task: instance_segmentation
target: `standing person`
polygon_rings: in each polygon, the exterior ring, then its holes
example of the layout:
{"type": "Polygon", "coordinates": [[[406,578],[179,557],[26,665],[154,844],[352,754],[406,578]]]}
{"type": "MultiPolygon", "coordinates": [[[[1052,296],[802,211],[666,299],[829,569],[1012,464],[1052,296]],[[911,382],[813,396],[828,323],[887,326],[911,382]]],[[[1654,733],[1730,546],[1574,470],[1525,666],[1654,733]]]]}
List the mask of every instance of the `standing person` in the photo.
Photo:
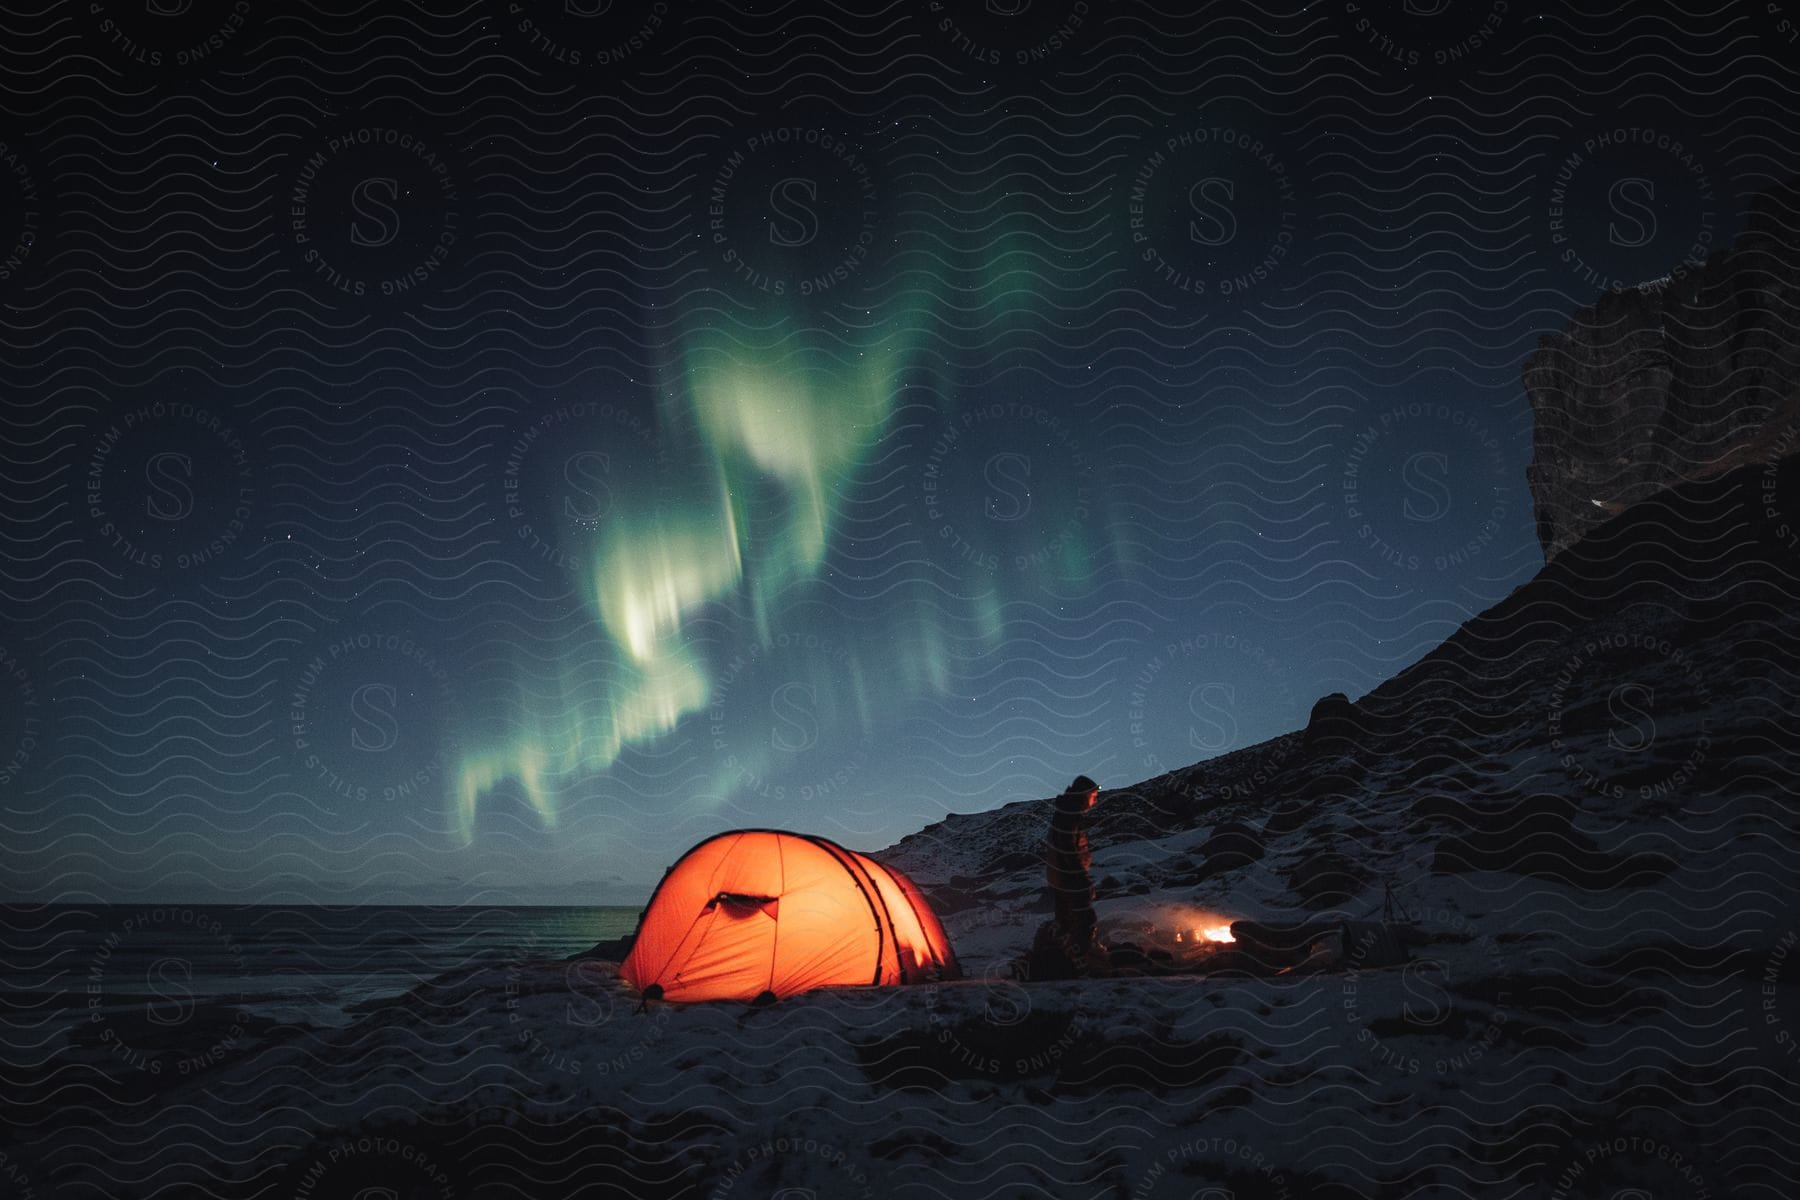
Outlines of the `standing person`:
{"type": "Polygon", "coordinates": [[[1098,783],[1081,774],[1057,797],[1045,845],[1046,873],[1054,904],[1054,930],[1058,944],[1077,973],[1084,973],[1101,961],[1101,951],[1096,938],[1095,890],[1091,876],[1091,855],[1086,827],[1087,813],[1098,802],[1098,783]]]}

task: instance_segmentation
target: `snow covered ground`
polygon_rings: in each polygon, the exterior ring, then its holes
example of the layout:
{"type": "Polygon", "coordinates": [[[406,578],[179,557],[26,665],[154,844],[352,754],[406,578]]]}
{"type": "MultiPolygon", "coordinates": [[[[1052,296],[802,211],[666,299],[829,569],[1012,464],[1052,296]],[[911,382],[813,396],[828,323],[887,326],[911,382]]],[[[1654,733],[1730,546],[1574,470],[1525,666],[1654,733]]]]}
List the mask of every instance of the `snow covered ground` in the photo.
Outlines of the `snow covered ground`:
{"type": "MultiPolygon", "coordinates": [[[[0,1163],[42,1195],[903,1197],[1792,1196],[1799,1173],[1800,902],[1800,758],[1793,739],[1800,623],[1771,590],[1768,558],[1720,551],[1713,580],[1678,596],[1636,584],[1575,606],[1580,561],[1534,582],[1357,706],[1369,727],[1332,749],[1295,734],[1101,797],[1093,834],[1104,936],[1152,941],[1215,919],[1378,915],[1389,893],[1429,938],[1404,966],[1276,977],[1194,976],[1018,983],[1004,973],[1048,911],[1038,850],[1047,800],[946,819],[881,854],[912,875],[939,907],[971,979],[932,986],[817,991],[762,1010],[735,1003],[640,1007],[609,961],[515,962],[457,970],[332,1030],[252,1030],[190,1075],[127,1087],[102,1046],[62,1058],[38,1096],[46,1138],[0,1163]]],[[[1624,542],[1595,549],[1614,577],[1624,542]]]]}
{"type": "MultiPolygon", "coordinates": [[[[1559,1174],[1589,1172],[1576,1196],[1667,1186],[1672,1152],[1695,1163],[1689,1195],[1785,1195],[1765,1152],[1792,1142],[1791,1069],[1774,1071],[1755,978],[1766,965],[1721,949],[1767,934],[1771,912],[1708,903],[1736,840],[1721,817],[1718,840],[1663,888],[1602,897],[1497,874],[1454,875],[1410,906],[1436,938],[1405,968],[1223,981],[1186,977],[1024,984],[993,978],[914,988],[824,990],[762,1010],[729,1003],[638,1011],[612,963],[527,963],[469,969],[373,1010],[352,1026],[282,1041],[178,1087],[139,1123],[112,1127],[107,1155],[63,1158],[66,1194],[92,1194],[356,1195],[351,1183],[436,1195],[543,1195],[573,1178],[596,1195],[837,1196],[1192,1196],[1213,1185],[1240,1195],[1549,1195],[1559,1174]],[[1715,951],[1670,950],[1705,931],[1715,951]],[[1619,1137],[1638,1139],[1629,1153],[1607,1150],[1619,1137]]],[[[1021,944],[1031,922],[967,913],[955,931],[985,954],[1021,944]]],[[[1221,900],[1273,893],[1262,870],[1221,900]]]]}

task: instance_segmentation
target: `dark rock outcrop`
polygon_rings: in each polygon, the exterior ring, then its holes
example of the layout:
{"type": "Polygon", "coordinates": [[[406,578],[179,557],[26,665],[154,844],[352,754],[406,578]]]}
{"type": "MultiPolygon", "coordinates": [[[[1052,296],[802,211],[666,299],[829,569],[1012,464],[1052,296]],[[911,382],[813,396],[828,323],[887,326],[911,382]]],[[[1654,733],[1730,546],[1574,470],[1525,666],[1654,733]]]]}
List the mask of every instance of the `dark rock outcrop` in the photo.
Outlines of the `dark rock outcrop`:
{"type": "Polygon", "coordinates": [[[1276,805],[1270,812],[1264,824],[1263,834],[1270,836],[1279,836],[1292,833],[1304,827],[1319,813],[1323,802],[1318,800],[1307,801],[1289,797],[1276,805]]]}
{"type": "MultiPolygon", "coordinates": [[[[1284,794],[1293,781],[1282,782],[1297,758],[1302,734],[1295,732],[1119,788],[1103,788],[1090,817],[1090,843],[1095,849],[1187,831],[1218,819],[1220,807],[1230,806],[1234,815],[1246,804],[1261,804],[1268,796],[1284,794]]],[[[969,877],[972,891],[1026,868],[1041,874],[1043,840],[1053,798],[1018,801],[986,812],[951,814],[875,855],[906,871],[936,904],[932,885],[958,875],[969,877]]]]}
{"type": "Polygon", "coordinates": [[[1343,692],[1334,692],[1321,697],[1312,708],[1302,739],[1302,755],[1309,757],[1317,755],[1353,753],[1365,738],[1364,722],[1356,707],[1343,692]]]}
{"type": "Polygon", "coordinates": [[[592,959],[621,963],[628,957],[636,935],[632,934],[613,939],[600,941],[589,950],[568,956],[565,961],[576,961],[592,959]]]}
{"type": "Polygon", "coordinates": [[[1570,797],[1542,792],[1497,805],[1457,805],[1453,802],[1433,807],[1462,829],[1438,842],[1431,871],[1436,875],[1480,871],[1517,873],[1575,887],[1595,889],[1651,886],[1667,876],[1676,864],[1665,855],[1655,853],[1609,854],[1598,850],[1592,839],[1575,828],[1573,819],[1578,807],[1570,797]]]}
{"type": "Polygon", "coordinates": [[[1239,868],[1261,859],[1265,853],[1265,847],[1261,838],[1255,830],[1243,822],[1226,822],[1215,828],[1199,849],[1208,873],[1239,868]]]}
{"type": "Polygon", "coordinates": [[[1696,264],[1687,264],[1656,284],[1611,291],[1576,314],[1565,332],[1544,336],[1524,365],[1523,380],[1535,417],[1534,458],[1526,472],[1546,562],[1552,560],[1596,526],[1659,489],[1793,451],[1800,429],[1800,179],[1758,195],[1743,232],[1732,247],[1696,264]]]}
{"type": "Polygon", "coordinates": [[[1359,893],[1370,878],[1370,873],[1349,855],[1331,845],[1317,845],[1285,871],[1284,876],[1290,888],[1305,906],[1316,908],[1343,904],[1359,893]]]}
{"type": "Polygon", "coordinates": [[[1154,948],[1146,949],[1131,941],[1109,946],[1107,953],[1108,962],[1113,968],[1145,971],[1172,963],[1172,956],[1169,952],[1154,948]]]}

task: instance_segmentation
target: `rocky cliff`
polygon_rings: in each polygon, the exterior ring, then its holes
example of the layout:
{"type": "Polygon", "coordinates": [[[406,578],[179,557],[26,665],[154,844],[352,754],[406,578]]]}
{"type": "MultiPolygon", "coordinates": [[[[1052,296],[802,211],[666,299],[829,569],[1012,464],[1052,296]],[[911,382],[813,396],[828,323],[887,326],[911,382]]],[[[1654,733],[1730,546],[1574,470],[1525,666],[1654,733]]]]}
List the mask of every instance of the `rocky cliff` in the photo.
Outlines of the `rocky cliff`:
{"type": "Polygon", "coordinates": [[[1738,464],[1792,453],[1800,423],[1800,178],[1757,196],[1743,232],[1731,248],[1676,271],[1659,283],[1605,293],[1594,305],[1579,310],[1563,332],[1544,336],[1524,367],[1524,383],[1535,417],[1534,456],[1527,474],[1546,562],[1553,559],[1595,526],[1646,496],[1681,480],[1708,477],[1738,464]]]}

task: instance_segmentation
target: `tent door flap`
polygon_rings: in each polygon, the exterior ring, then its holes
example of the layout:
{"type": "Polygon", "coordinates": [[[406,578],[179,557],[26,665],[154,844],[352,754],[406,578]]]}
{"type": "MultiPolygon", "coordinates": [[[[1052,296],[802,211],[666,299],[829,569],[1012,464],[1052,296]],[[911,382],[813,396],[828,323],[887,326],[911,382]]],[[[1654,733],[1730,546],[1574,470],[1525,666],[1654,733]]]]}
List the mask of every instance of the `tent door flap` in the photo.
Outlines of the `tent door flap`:
{"type": "Polygon", "coordinates": [[[761,896],[738,893],[721,892],[706,903],[705,908],[709,910],[715,907],[723,907],[727,914],[736,917],[747,917],[758,911],[762,911],[772,918],[778,918],[778,897],[761,896]]]}

